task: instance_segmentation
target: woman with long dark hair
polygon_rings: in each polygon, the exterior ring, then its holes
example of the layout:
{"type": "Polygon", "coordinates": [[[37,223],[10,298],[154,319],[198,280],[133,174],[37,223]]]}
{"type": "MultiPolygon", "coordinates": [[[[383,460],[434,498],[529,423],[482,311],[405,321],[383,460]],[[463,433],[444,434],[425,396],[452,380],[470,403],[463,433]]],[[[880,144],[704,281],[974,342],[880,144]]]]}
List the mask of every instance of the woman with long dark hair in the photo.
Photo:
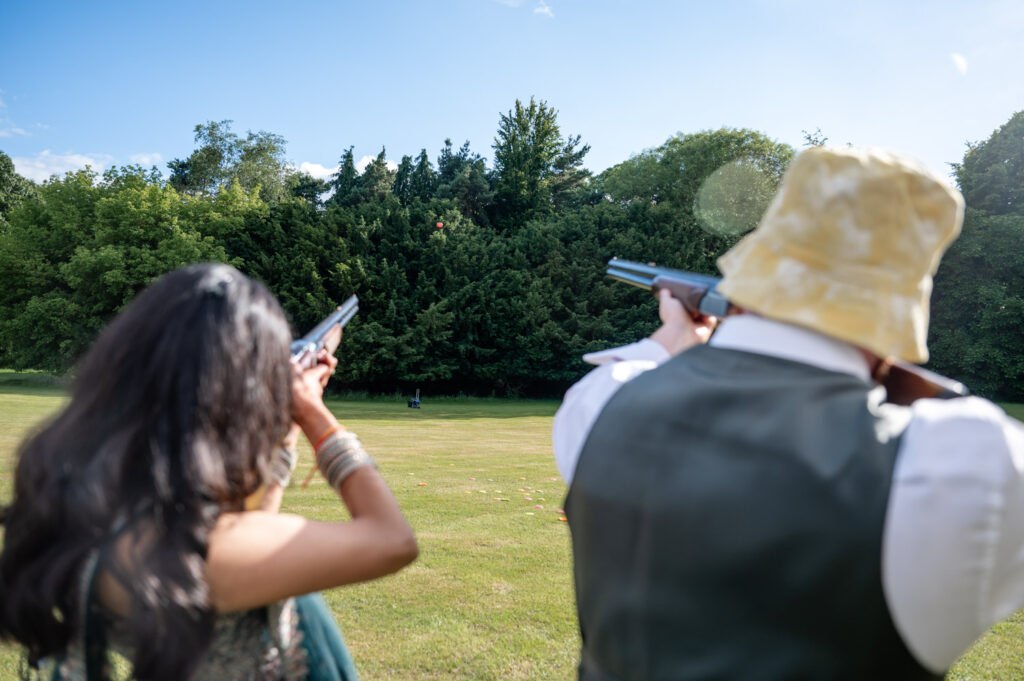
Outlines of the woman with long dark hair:
{"type": "Polygon", "coordinates": [[[0,635],[23,643],[31,666],[53,659],[58,679],[103,679],[107,648],[129,658],[135,679],[160,681],[304,678],[306,664],[291,597],[388,574],[408,564],[417,555],[416,538],[359,439],[339,425],[322,400],[322,388],[337,361],[323,354],[317,367],[301,372],[289,363],[290,331],[280,306],[266,288],[225,265],[195,265],[169,273],[146,289],[105,329],[78,367],[69,404],[53,421],[21,445],[12,502],[4,511],[4,542],[0,562],[0,635]],[[245,500],[263,486],[287,484],[288,462],[278,451],[293,421],[316,447],[318,465],[352,514],[349,522],[323,523],[297,516],[245,508],[245,500]]]}

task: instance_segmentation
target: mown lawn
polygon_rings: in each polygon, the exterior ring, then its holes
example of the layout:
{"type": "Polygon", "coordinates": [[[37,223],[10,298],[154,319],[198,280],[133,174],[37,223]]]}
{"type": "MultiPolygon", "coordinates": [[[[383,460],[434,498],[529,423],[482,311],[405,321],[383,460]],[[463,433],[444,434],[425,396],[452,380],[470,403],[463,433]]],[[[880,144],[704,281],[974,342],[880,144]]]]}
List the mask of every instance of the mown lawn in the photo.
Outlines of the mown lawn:
{"type": "MultiPolygon", "coordinates": [[[[572,588],[568,529],[559,512],[565,491],[550,454],[550,422],[558,403],[553,401],[424,400],[422,410],[409,409],[403,400],[331,401],[330,407],[369,447],[416,532],[422,549],[418,560],[399,574],[376,582],[336,589],[324,594],[342,627],[363,679],[568,679],[574,675],[578,644],[572,588]]],[[[4,384],[0,376],[0,488],[3,500],[9,498],[12,455],[22,436],[63,403],[64,395],[57,386],[4,384]]],[[[320,519],[341,519],[347,515],[339,500],[318,475],[306,490],[296,482],[286,493],[284,510],[320,519]]],[[[17,652],[10,647],[0,647],[0,679],[16,678],[17,652]]],[[[308,444],[294,480],[302,481],[313,465],[308,444]]]]}
{"type": "MultiPolygon", "coordinates": [[[[578,643],[573,600],[568,532],[559,512],[564,493],[550,454],[550,425],[557,401],[433,400],[427,397],[421,410],[409,409],[399,400],[331,400],[330,407],[370,448],[418,535],[422,554],[414,564],[397,575],[371,583],[336,589],[326,594],[365,680],[486,679],[574,679],[578,643]]],[[[59,408],[65,397],[60,387],[42,377],[16,378],[0,372],[0,499],[9,498],[12,456],[23,435],[59,408]]],[[[960,660],[947,678],[962,681],[1024,679],[1024,617],[1017,615],[999,624],[960,660]]],[[[344,519],[345,509],[317,475],[306,490],[294,483],[285,498],[285,510],[321,519],[344,519]]],[[[0,679],[16,678],[18,652],[10,646],[0,646],[0,679]]],[[[295,480],[303,480],[312,466],[308,445],[295,480]]],[[[1024,405],[1005,405],[1018,418],[1024,417],[1024,405]]]]}

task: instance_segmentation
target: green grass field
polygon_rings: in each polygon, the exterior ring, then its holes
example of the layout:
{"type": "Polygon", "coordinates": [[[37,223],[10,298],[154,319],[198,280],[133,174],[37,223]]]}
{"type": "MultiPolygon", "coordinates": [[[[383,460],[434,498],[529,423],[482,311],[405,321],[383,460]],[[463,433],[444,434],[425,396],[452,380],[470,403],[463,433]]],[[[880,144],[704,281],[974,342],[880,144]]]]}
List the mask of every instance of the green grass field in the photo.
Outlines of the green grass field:
{"type": "MultiPolygon", "coordinates": [[[[333,590],[324,595],[338,618],[363,679],[569,679],[574,675],[578,644],[572,588],[568,529],[559,512],[565,491],[550,454],[550,425],[557,401],[428,400],[420,410],[408,409],[402,400],[331,401],[330,407],[369,447],[419,538],[420,558],[399,574],[370,583],[333,590]]],[[[64,402],[60,388],[28,382],[14,385],[0,381],[0,490],[9,499],[12,455],[22,437],[64,402]]],[[[287,493],[283,509],[323,520],[340,519],[347,515],[340,501],[318,475],[306,490],[294,483],[287,493]]],[[[15,678],[17,651],[0,647],[0,679],[15,678]]],[[[295,480],[302,481],[313,465],[307,444],[295,480]]]]}
{"type": "MultiPolygon", "coordinates": [[[[550,427],[557,401],[430,400],[417,411],[396,400],[331,401],[329,406],[370,447],[420,540],[420,559],[399,574],[376,582],[337,589],[326,594],[365,680],[496,679],[574,679],[578,645],[571,579],[571,560],[567,525],[559,519],[564,492],[550,453],[550,427]]],[[[0,373],[0,496],[9,498],[13,452],[26,433],[59,408],[65,398],[61,388],[47,378],[0,373]]],[[[965,681],[1024,679],[1024,618],[1016,616],[998,625],[961,660],[947,678],[965,681]]],[[[320,519],[339,519],[347,516],[340,502],[318,476],[306,490],[294,483],[285,497],[285,510],[320,519]]],[[[16,678],[19,653],[11,646],[0,646],[0,679],[16,678]]],[[[302,481],[312,466],[308,445],[294,479],[302,481]]],[[[1011,413],[1024,418],[1024,405],[1009,405],[1011,413]]]]}

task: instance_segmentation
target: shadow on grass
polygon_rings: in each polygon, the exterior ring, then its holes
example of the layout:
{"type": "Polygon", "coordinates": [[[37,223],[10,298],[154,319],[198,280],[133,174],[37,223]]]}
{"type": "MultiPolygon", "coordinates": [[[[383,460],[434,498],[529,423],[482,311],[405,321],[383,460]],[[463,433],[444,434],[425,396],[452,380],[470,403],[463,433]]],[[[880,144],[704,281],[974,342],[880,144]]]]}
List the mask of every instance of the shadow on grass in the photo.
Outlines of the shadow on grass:
{"type": "Polygon", "coordinates": [[[15,371],[7,369],[0,369],[0,394],[15,394],[39,396],[57,396],[66,395],[69,390],[70,382],[68,378],[40,372],[22,371],[15,371]]]}
{"type": "Polygon", "coordinates": [[[9,386],[22,386],[45,387],[66,388],[70,383],[70,378],[66,376],[59,376],[49,373],[34,371],[19,371],[0,368],[0,387],[9,386]]]}
{"type": "Polygon", "coordinates": [[[476,419],[551,418],[561,403],[557,400],[542,400],[487,398],[445,398],[423,399],[419,409],[408,408],[406,399],[391,398],[339,397],[328,397],[325,401],[328,407],[342,418],[366,420],[405,420],[414,421],[423,420],[476,419]]]}
{"type": "MultiPolygon", "coordinates": [[[[342,417],[369,420],[498,419],[532,417],[552,417],[560,404],[560,400],[524,399],[461,396],[455,397],[423,397],[419,410],[408,408],[408,398],[400,395],[370,396],[363,393],[343,393],[327,396],[325,402],[342,417]]],[[[0,395],[51,396],[67,396],[70,389],[70,378],[39,372],[0,369],[0,395]]]]}

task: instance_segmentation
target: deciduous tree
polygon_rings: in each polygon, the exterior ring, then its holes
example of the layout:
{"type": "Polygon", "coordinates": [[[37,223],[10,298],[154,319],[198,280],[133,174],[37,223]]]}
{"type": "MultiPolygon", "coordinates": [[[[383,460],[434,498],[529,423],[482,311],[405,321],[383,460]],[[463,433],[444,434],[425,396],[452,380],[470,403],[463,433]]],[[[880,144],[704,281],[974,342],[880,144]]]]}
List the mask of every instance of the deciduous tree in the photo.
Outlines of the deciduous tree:
{"type": "Polygon", "coordinates": [[[953,166],[967,206],[961,235],[945,255],[935,278],[929,344],[932,354],[931,367],[964,381],[975,392],[1010,401],[1024,401],[1024,249],[1024,150],[1024,112],[1017,112],[986,141],[969,145],[962,162],[953,166]]]}
{"type": "Polygon", "coordinates": [[[26,198],[36,195],[36,186],[29,180],[21,176],[16,172],[13,162],[8,155],[0,151],[0,233],[4,233],[7,222],[7,215],[26,198]]]}
{"type": "Polygon", "coordinates": [[[199,147],[186,159],[174,159],[167,164],[171,172],[169,183],[181,192],[192,195],[212,194],[236,181],[247,191],[259,190],[263,200],[278,200],[287,195],[286,183],[289,172],[285,158],[286,143],[283,137],[263,131],[255,132],[249,131],[244,139],[232,132],[230,119],[195,126],[195,141],[199,147]]]}

